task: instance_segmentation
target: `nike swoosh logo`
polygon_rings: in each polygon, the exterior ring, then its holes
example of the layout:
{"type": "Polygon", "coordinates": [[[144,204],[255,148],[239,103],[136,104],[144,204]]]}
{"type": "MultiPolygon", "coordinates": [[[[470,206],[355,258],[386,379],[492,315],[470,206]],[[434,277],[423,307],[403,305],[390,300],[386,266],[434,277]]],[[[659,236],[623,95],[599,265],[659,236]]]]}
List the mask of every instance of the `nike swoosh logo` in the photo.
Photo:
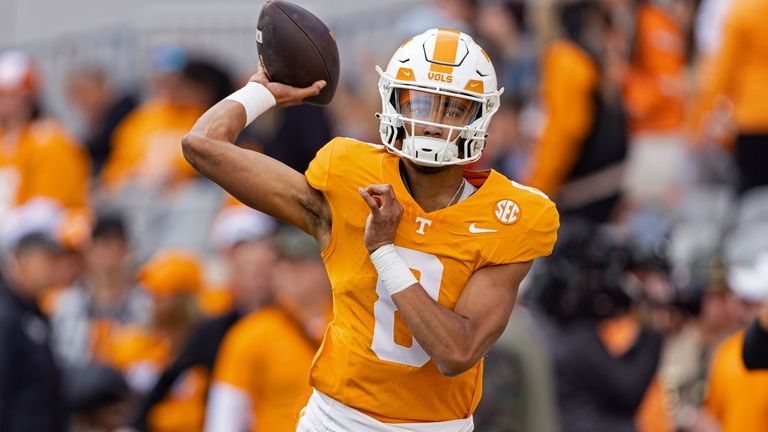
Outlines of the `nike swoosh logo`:
{"type": "Polygon", "coordinates": [[[499,230],[492,229],[480,228],[476,227],[476,223],[472,223],[469,227],[469,232],[474,234],[483,233],[487,233],[496,232],[499,230]]]}
{"type": "Polygon", "coordinates": [[[478,86],[480,84],[476,82],[473,83],[471,83],[470,86],[471,87],[473,88],[478,86]]]}

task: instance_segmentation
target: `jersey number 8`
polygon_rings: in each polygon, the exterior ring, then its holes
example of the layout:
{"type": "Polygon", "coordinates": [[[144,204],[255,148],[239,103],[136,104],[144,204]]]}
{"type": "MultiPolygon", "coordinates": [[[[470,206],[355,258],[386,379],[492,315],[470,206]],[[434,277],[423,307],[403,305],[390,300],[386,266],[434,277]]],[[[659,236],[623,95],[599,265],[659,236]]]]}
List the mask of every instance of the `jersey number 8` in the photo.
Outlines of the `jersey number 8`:
{"type": "MultiPolygon", "coordinates": [[[[396,308],[389,293],[383,285],[380,277],[375,288],[379,299],[374,303],[374,314],[375,320],[372,344],[372,349],[379,359],[414,367],[421,367],[429,361],[430,357],[413,337],[410,348],[400,345],[394,341],[395,314],[396,308]]],[[[396,246],[397,253],[404,260],[408,267],[417,270],[420,274],[420,284],[436,302],[438,299],[444,266],[436,256],[415,250],[396,246]]]]}

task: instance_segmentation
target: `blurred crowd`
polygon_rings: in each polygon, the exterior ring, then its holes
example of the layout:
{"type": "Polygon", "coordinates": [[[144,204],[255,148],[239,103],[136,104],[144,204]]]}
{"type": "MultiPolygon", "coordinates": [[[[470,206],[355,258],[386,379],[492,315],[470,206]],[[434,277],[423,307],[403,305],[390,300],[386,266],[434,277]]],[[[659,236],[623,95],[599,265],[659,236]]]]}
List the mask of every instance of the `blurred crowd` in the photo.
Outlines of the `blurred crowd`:
{"type": "MultiPolygon", "coordinates": [[[[326,107],[305,105],[270,111],[242,133],[237,145],[265,153],[303,173],[317,150],[336,134],[378,143],[375,63],[383,63],[402,40],[431,27],[454,27],[472,35],[491,55],[504,93],[482,158],[472,169],[494,168],[518,182],[541,189],[557,203],[562,223],[554,255],[537,263],[524,284],[508,328],[486,358],[484,395],[474,419],[478,431],[768,431],[768,373],[742,360],[743,341],[768,330],[768,169],[768,29],[759,21],[768,14],[768,2],[756,0],[431,0],[403,13],[380,60],[369,52],[351,55],[333,104],[326,107]]],[[[182,157],[180,140],[202,113],[248,79],[197,53],[194,46],[168,44],[151,49],[149,79],[129,89],[116,85],[103,63],[81,64],[68,73],[64,89],[50,89],[33,56],[18,48],[0,53],[0,431],[169,431],[293,431],[298,410],[309,395],[308,369],[331,314],[330,285],[313,239],[243,205],[197,174],[182,157]],[[63,91],[79,123],[68,129],[43,107],[44,92],[63,91]]]]}

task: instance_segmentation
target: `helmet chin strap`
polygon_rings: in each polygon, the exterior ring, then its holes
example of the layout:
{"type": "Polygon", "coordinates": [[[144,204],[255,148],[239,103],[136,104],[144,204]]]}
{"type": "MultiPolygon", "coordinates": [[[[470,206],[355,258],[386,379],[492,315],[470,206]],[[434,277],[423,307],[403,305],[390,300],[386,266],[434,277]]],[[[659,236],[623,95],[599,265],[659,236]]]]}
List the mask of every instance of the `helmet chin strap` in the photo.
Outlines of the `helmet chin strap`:
{"type": "Polygon", "coordinates": [[[403,152],[411,156],[413,162],[420,165],[429,166],[435,166],[442,165],[441,162],[447,162],[452,160],[458,156],[458,148],[456,144],[445,139],[411,135],[403,140],[403,152]]]}

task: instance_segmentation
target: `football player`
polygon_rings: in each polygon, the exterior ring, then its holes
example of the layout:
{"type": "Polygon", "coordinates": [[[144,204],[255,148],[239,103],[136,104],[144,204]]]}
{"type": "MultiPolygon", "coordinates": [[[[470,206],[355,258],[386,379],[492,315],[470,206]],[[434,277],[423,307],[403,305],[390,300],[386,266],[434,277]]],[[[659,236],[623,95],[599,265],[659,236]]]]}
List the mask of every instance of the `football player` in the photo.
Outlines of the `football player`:
{"type": "Polygon", "coordinates": [[[308,88],[296,88],[273,82],[260,70],[246,86],[206,112],[183,141],[184,153],[192,165],[247,204],[301,228],[318,240],[333,289],[334,314],[309,376],[314,391],[299,421],[298,431],[472,431],[472,414],[481,396],[482,357],[501,334],[513,308],[518,287],[535,258],[551,253],[559,223],[555,205],[540,191],[512,182],[496,171],[469,171],[463,166],[479,159],[484,146],[487,127],[500,102],[494,69],[486,53],[467,35],[454,30],[432,29],[409,40],[396,51],[386,70],[378,69],[382,110],[379,114],[382,146],[338,137],[320,149],[304,176],[262,154],[243,150],[232,144],[245,125],[274,105],[292,105],[318,93],[326,83],[318,81],[308,88]]]}

